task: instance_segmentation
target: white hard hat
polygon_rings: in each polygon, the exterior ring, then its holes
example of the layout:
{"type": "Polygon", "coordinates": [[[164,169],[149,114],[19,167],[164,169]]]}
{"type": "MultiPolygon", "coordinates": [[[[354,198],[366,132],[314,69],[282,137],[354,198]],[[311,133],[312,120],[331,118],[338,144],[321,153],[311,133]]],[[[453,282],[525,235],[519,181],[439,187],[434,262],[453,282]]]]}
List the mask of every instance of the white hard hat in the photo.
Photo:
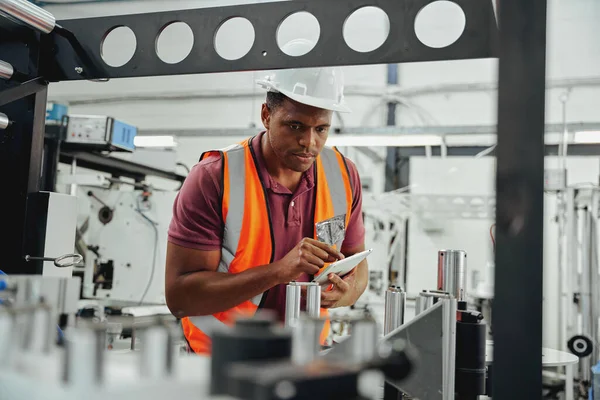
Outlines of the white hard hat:
{"type": "MultiPolygon", "coordinates": [[[[259,85],[271,92],[278,92],[297,102],[319,108],[341,112],[351,112],[350,108],[345,104],[343,90],[344,86],[342,69],[337,67],[321,67],[317,68],[282,69],[275,71],[264,79],[256,81],[259,85]]],[[[314,46],[311,41],[304,39],[296,39],[287,43],[282,49],[289,56],[300,56],[309,52],[314,46]]]]}

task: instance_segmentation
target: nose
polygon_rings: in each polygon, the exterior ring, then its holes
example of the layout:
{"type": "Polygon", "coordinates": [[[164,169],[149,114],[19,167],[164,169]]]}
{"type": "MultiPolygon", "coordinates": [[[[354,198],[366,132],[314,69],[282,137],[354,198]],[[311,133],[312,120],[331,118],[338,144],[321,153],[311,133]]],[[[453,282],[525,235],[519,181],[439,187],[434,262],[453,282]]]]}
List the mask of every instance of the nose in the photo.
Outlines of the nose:
{"type": "Polygon", "coordinates": [[[300,135],[298,143],[299,143],[299,145],[307,149],[314,148],[316,145],[316,133],[313,128],[309,128],[304,131],[302,135],[300,135]]]}

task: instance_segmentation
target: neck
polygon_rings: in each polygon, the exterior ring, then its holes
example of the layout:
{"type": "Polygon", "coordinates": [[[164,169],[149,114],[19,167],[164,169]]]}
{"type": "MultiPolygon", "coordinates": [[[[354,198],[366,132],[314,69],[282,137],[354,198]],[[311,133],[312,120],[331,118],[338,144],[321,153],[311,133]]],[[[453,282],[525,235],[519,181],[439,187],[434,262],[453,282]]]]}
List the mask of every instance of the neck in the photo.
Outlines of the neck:
{"type": "Polygon", "coordinates": [[[268,133],[262,134],[261,143],[261,149],[266,168],[270,176],[284,186],[293,191],[298,185],[302,177],[302,173],[290,169],[285,167],[274,152],[267,137],[268,133]]]}

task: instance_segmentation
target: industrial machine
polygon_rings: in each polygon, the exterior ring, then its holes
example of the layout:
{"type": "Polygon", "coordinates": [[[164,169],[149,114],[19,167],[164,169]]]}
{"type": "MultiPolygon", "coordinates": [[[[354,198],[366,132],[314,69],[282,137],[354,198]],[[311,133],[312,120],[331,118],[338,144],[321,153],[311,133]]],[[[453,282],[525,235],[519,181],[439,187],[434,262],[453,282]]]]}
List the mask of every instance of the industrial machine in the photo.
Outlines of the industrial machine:
{"type": "Polygon", "coordinates": [[[399,382],[411,372],[417,356],[401,339],[391,341],[383,348],[377,348],[376,324],[372,320],[361,318],[351,321],[354,334],[343,347],[322,355],[317,348],[309,349],[303,345],[319,334],[320,319],[302,315],[291,329],[277,326],[268,315],[259,315],[250,319],[238,320],[235,327],[212,332],[213,349],[211,358],[177,352],[177,344],[182,334],[171,319],[114,317],[110,322],[90,322],[77,319],[76,308],[79,286],[79,278],[57,278],[13,276],[0,279],[0,352],[3,362],[0,368],[0,395],[14,400],[35,399],[123,399],[140,398],[159,399],[176,393],[191,399],[245,399],[249,400],[306,399],[314,398],[367,400],[376,399],[382,376],[399,382]],[[135,329],[141,345],[134,351],[110,351],[107,326],[118,324],[121,329],[135,329]],[[57,327],[58,314],[62,323],[57,327]]]}

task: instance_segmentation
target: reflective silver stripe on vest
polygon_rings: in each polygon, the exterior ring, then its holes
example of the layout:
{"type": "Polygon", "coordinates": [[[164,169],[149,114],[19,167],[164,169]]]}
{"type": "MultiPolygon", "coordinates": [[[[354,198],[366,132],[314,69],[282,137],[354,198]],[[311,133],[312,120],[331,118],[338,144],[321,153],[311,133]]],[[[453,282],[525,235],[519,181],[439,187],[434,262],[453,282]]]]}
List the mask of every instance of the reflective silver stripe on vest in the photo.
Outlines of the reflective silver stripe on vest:
{"type": "MultiPolygon", "coordinates": [[[[221,261],[219,267],[219,272],[228,272],[230,264],[233,260],[239,244],[245,207],[245,179],[246,175],[245,164],[245,148],[240,145],[226,148],[228,162],[229,180],[229,207],[224,229],[224,235],[222,249],[221,261]]],[[[257,306],[261,304],[262,294],[251,299],[250,301],[257,306]]]]}
{"type": "Polygon", "coordinates": [[[209,336],[216,330],[222,330],[230,327],[218,319],[211,315],[206,316],[197,316],[188,318],[191,323],[205,334],[209,336]]]}
{"type": "Polygon", "coordinates": [[[320,154],[321,159],[327,181],[334,210],[334,216],[343,215],[347,213],[346,190],[342,173],[337,157],[334,150],[330,148],[324,147],[320,154]]]}
{"type": "Polygon", "coordinates": [[[222,248],[222,262],[227,268],[224,272],[228,272],[230,263],[233,259],[239,244],[242,226],[245,194],[245,151],[243,146],[238,145],[227,149],[229,189],[229,206],[224,229],[224,234],[222,248]]]}

